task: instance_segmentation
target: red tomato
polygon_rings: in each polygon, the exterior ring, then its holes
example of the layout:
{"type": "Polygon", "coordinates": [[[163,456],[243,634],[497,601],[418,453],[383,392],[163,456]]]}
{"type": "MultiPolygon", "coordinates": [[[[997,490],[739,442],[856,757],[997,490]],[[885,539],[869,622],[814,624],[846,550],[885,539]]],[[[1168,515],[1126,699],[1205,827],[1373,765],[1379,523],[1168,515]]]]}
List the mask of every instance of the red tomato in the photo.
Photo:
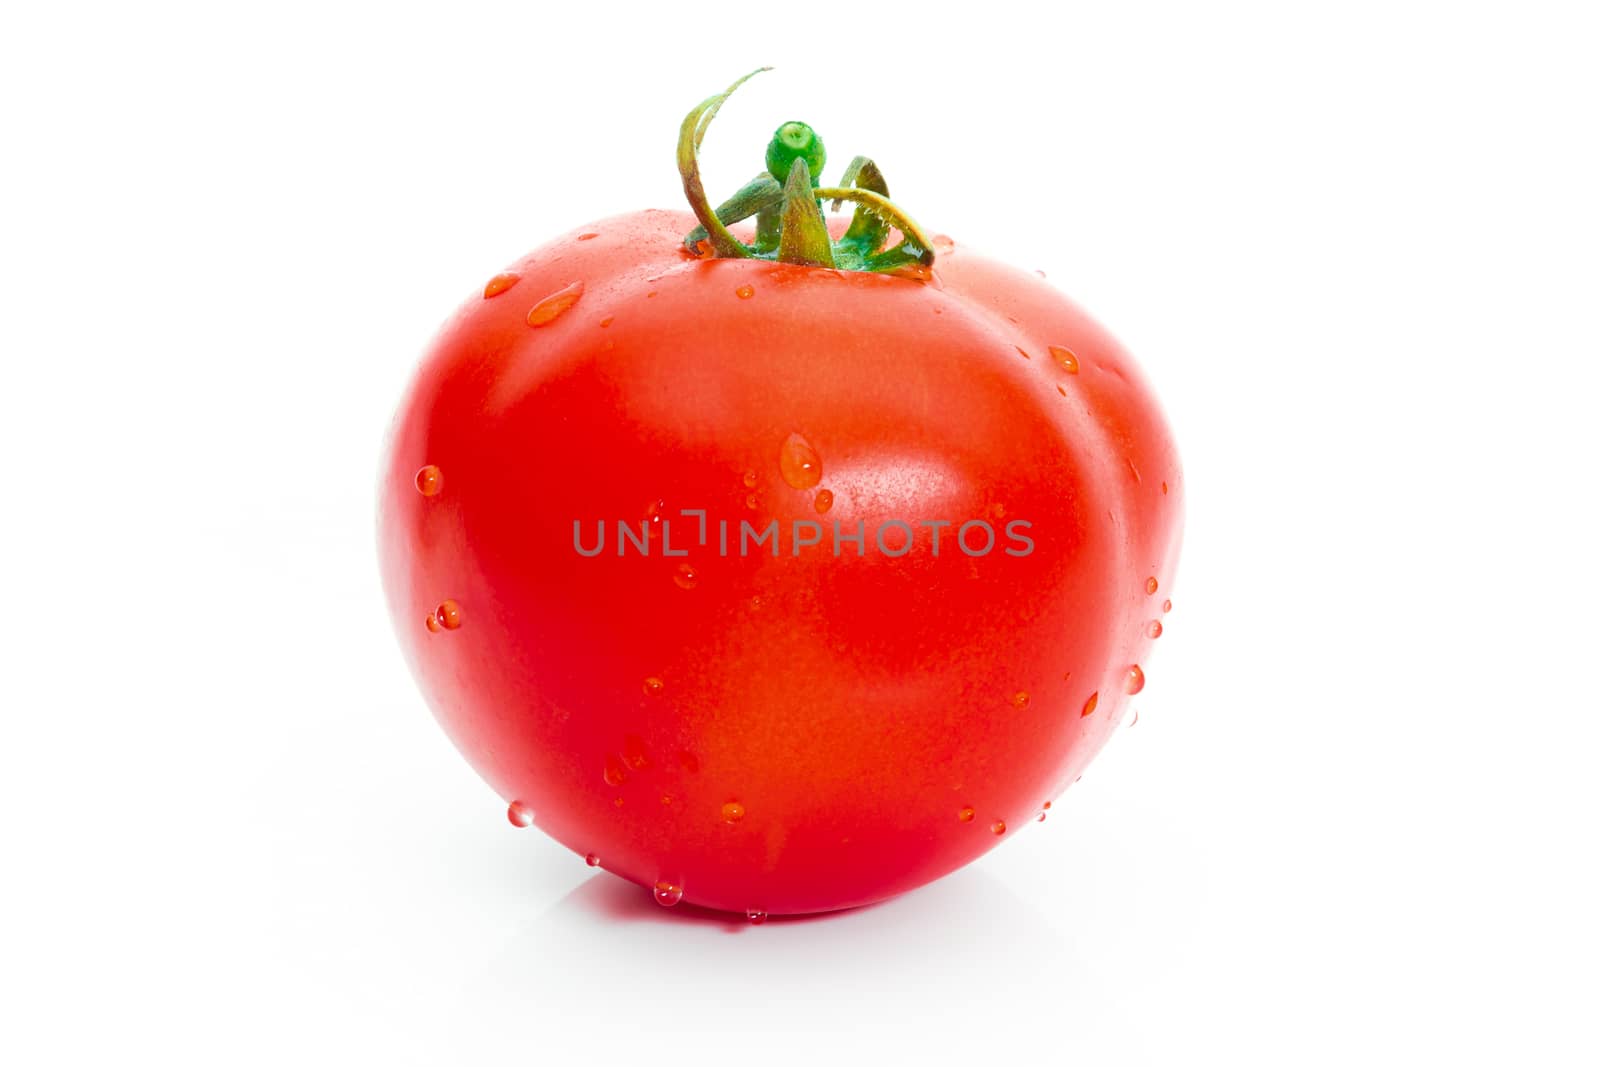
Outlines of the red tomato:
{"type": "Polygon", "coordinates": [[[513,823],[531,822],[593,863],[675,900],[757,916],[850,908],[906,891],[966,864],[1033,819],[1076,777],[1122,719],[1158,630],[1178,547],[1183,481],[1168,430],[1139,368],[1104,330],[1041,278],[949,246],[921,278],[687,254],[682,237],[697,221],[686,213],[648,211],[599,221],[547,244],[477,291],[439,334],[405,396],[392,433],[381,486],[381,567],[401,642],[431,708],[466,758],[509,803],[513,823]],[[771,530],[778,536],[741,552],[740,532],[771,530]]]}

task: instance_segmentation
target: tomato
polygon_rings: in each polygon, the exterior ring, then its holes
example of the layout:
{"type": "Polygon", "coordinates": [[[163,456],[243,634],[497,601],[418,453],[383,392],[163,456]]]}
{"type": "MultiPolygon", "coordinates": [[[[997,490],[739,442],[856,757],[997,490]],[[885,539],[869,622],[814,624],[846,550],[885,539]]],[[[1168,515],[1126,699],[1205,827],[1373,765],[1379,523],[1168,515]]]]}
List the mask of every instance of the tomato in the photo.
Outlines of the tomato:
{"type": "MultiPolygon", "coordinates": [[[[686,176],[696,214],[648,210],[584,225],[528,255],[475,291],[434,341],[400,405],[381,475],[379,555],[399,639],[429,705],[463,755],[509,803],[512,823],[535,825],[594,864],[655,891],[657,899],[761,916],[860,906],[910,889],[966,864],[1041,815],[1118,727],[1158,633],[1178,549],[1183,483],[1177,453],[1151,390],[1126,350],[1048,282],[943,240],[925,241],[909,219],[893,215],[910,259],[889,272],[823,267],[792,261],[688,251],[683,237],[707,216],[686,176]]],[[[801,167],[791,166],[784,211],[816,207],[801,167]]],[[[759,244],[770,215],[726,233],[759,244]]]]}

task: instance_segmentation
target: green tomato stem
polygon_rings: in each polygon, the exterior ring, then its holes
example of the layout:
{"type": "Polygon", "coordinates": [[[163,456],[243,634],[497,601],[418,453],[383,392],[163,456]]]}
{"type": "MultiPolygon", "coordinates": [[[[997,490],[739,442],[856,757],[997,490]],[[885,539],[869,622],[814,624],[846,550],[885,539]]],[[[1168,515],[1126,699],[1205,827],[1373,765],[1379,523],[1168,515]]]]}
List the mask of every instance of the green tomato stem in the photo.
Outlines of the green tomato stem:
{"type": "Polygon", "coordinates": [[[707,241],[714,256],[726,258],[763,258],[792,264],[889,273],[914,264],[931,267],[935,258],[932,243],[912,218],[889,199],[887,182],[873,160],[860,155],[852,161],[836,187],[818,188],[826,154],[821,137],[805,122],[784,122],[771,137],[766,152],[767,173],[755,177],[713,212],[700,175],[698,152],[709,124],[728,97],[748,79],[770,67],[751,72],[689,112],[681,126],[676,156],[685,194],[700,225],[684,237],[691,252],[707,241]],[[843,200],[853,203],[856,212],[845,234],[835,242],[829,234],[819,204],[821,200],[831,200],[835,212],[843,200]],[[754,216],[758,225],[753,247],[737,239],[727,226],[754,216]],[[889,249],[883,246],[892,230],[900,232],[901,240],[889,249]]]}

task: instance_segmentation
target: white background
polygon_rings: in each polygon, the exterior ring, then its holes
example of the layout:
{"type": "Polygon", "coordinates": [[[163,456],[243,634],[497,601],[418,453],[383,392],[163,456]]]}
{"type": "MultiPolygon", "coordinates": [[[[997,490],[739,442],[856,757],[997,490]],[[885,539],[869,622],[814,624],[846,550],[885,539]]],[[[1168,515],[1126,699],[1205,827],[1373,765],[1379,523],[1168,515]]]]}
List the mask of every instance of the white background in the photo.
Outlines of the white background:
{"type": "Polygon", "coordinates": [[[1595,1063],[1596,953],[1595,422],[1600,346],[1596,34],[1588,4],[1358,4],[1010,5],[756,4],[440,5],[14,4],[0,18],[0,419],[4,573],[0,1057],[11,1063],[1320,1063],[1595,1063]],[[821,129],[837,159],[870,152],[925,225],[1049,276],[1120,334],[1157,382],[1185,455],[1191,502],[1185,558],[1140,714],[1050,816],[974,866],[905,898],[850,914],[750,928],[668,911],[533,832],[518,832],[430,719],[398,656],[380,598],[373,550],[373,487],[383,430],[413,363],[436,325],[488,274],[560,231],[620,210],[681,204],[672,146],[682,112],[758,63],[776,64],[728,105],[705,146],[712,195],[743,182],[774,125],[798,116],[821,129]]]}

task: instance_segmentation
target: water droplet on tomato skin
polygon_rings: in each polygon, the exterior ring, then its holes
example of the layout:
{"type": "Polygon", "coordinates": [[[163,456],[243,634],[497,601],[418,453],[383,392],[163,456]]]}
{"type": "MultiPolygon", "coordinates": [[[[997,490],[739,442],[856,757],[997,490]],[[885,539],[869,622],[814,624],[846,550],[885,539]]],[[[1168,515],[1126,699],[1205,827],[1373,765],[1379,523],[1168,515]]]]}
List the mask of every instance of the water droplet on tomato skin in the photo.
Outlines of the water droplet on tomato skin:
{"type": "Polygon", "coordinates": [[[438,467],[430,464],[419,469],[415,477],[415,484],[419,493],[425,497],[431,497],[436,495],[442,490],[442,473],[438,467]]]}
{"type": "Polygon", "coordinates": [[[1159,587],[1157,579],[1152,576],[1147,579],[1145,583],[1145,590],[1148,595],[1154,595],[1157,591],[1159,587]]]}
{"type": "Polygon", "coordinates": [[[819,491],[814,499],[814,504],[815,510],[819,513],[827,513],[831,508],[834,501],[834,495],[831,490],[823,489],[819,491]]]}
{"type": "Polygon", "coordinates": [[[757,473],[753,470],[747,470],[742,477],[743,485],[747,488],[754,488],[757,482],[757,473]]]}
{"type": "Polygon", "coordinates": [[[1079,363],[1075,354],[1070,350],[1062,346],[1050,345],[1048,349],[1052,357],[1067,374],[1077,374],[1079,370],[1079,363]]]}
{"type": "Polygon", "coordinates": [[[997,836],[1002,835],[1006,832],[1006,823],[1002,820],[997,820],[990,825],[990,831],[997,836]]]}
{"type": "Polygon", "coordinates": [[[663,527],[664,518],[662,514],[666,506],[665,500],[657,500],[647,504],[643,516],[647,540],[652,540],[659,535],[663,527]]]}
{"type": "Polygon", "coordinates": [[[554,321],[576,304],[583,294],[584,286],[583,281],[575,281],[569,285],[543,298],[528,313],[526,319],[528,325],[532,327],[543,327],[554,321]]]}
{"type": "Polygon", "coordinates": [[[1045,801],[1042,805],[1042,809],[1046,811],[1050,810],[1052,806],[1052,801],[1045,801]]]}
{"type": "Polygon", "coordinates": [[[590,867],[598,867],[600,863],[599,857],[595,853],[590,853],[585,856],[585,863],[590,867]]]}
{"type": "Polygon", "coordinates": [[[730,801],[722,805],[721,816],[724,822],[732,824],[741,821],[745,815],[745,807],[737,801],[730,801]]]}
{"type": "Polygon", "coordinates": [[[1146,635],[1153,640],[1163,635],[1164,629],[1162,623],[1158,620],[1151,620],[1146,627],[1146,635]]]}
{"type": "Polygon", "coordinates": [[[597,232],[584,232],[586,233],[579,234],[576,239],[578,241],[586,241],[594,239],[600,236],[597,232]]]}
{"type": "Polygon", "coordinates": [[[808,489],[818,485],[822,476],[822,466],[820,458],[815,449],[799,433],[791,433],[782,444],[779,455],[780,474],[788,485],[796,489],[808,489]]]}
{"type": "Polygon", "coordinates": [[[1172,601],[1168,598],[1164,603],[1162,609],[1164,613],[1169,613],[1172,609],[1172,601]]]}
{"type": "Polygon", "coordinates": [[[1011,703],[1018,709],[1023,709],[1028,706],[1030,699],[1029,694],[1024,691],[1017,691],[1011,699],[1011,703]]]}
{"type": "Polygon", "coordinates": [[[660,695],[664,689],[664,682],[658,677],[651,676],[646,678],[643,683],[643,690],[646,695],[653,696],[660,695]]]}
{"type": "Polygon", "coordinates": [[[1124,689],[1127,694],[1131,695],[1139,693],[1145,686],[1145,676],[1140,666],[1136,664],[1129,669],[1124,682],[1124,689]]]}
{"type": "Polygon", "coordinates": [[[937,278],[932,268],[924,264],[918,263],[909,263],[883,273],[891,276],[918,281],[933,281],[937,278]]]}
{"type": "Polygon", "coordinates": [[[1128,723],[1128,728],[1131,728],[1136,725],[1139,719],[1139,713],[1137,709],[1134,709],[1130,720],[1128,723]]]}
{"type": "Polygon", "coordinates": [[[1093,714],[1097,707],[1098,701],[1098,694],[1096,690],[1088,699],[1084,705],[1080,717],[1087,717],[1093,714]]]}
{"type": "Polygon", "coordinates": [[[603,779],[609,785],[618,786],[625,782],[627,777],[626,772],[621,762],[616,756],[608,754],[605,761],[603,773],[603,779]]]}
{"type": "Polygon", "coordinates": [[[683,888],[679,885],[666,880],[661,880],[656,883],[653,889],[653,897],[658,904],[664,907],[672,907],[679,903],[683,896],[683,888]]]}
{"type": "Polygon", "coordinates": [[[745,499],[745,506],[750,510],[757,510],[759,506],[759,498],[757,494],[751,493],[745,499]]]}
{"type": "Polygon", "coordinates": [[[436,611],[436,615],[438,622],[445,630],[457,630],[461,625],[462,619],[459,605],[453,600],[447,599],[440,604],[436,611]]]}
{"type": "Polygon", "coordinates": [[[741,299],[750,299],[754,294],[754,290],[752,286],[748,285],[741,285],[735,291],[736,295],[741,299]]]}
{"type": "Polygon", "coordinates": [[[975,818],[975,810],[970,807],[964,807],[958,813],[958,820],[964,823],[971,823],[975,818]]]}
{"type": "Polygon", "coordinates": [[[514,286],[521,280],[521,276],[515,272],[504,272],[494,276],[486,283],[483,295],[486,300],[491,299],[505,292],[514,286]]]}
{"type": "Polygon", "coordinates": [[[425,627],[429,632],[436,633],[440,631],[441,627],[438,617],[436,613],[431,613],[425,617],[425,627]]]}
{"type": "Polygon", "coordinates": [[[1041,811],[1037,816],[1036,821],[1041,823],[1046,821],[1047,816],[1047,812],[1041,811]]]}
{"type": "Polygon", "coordinates": [[[673,580],[681,589],[690,590],[695,588],[698,582],[698,572],[690,563],[679,563],[673,575],[673,580]]]}
{"type": "Polygon", "coordinates": [[[1019,346],[1014,346],[1017,352],[1026,360],[1031,360],[1029,353],[1019,346]]]}
{"type": "Polygon", "coordinates": [[[760,925],[766,922],[768,917],[767,912],[757,909],[750,909],[746,911],[746,918],[751,925],[760,925]]]}
{"type": "Polygon", "coordinates": [[[534,811],[519,801],[512,801],[509,805],[507,811],[508,820],[514,827],[525,828],[533,824],[534,820],[534,811]]]}

